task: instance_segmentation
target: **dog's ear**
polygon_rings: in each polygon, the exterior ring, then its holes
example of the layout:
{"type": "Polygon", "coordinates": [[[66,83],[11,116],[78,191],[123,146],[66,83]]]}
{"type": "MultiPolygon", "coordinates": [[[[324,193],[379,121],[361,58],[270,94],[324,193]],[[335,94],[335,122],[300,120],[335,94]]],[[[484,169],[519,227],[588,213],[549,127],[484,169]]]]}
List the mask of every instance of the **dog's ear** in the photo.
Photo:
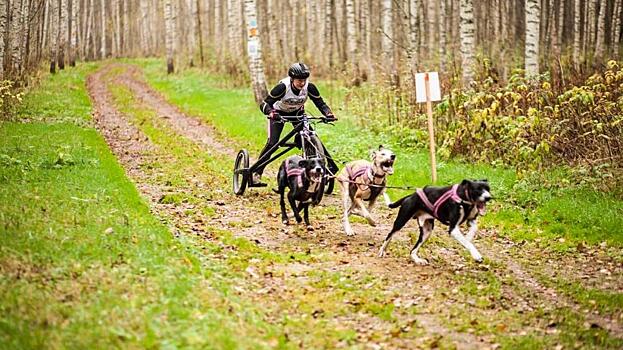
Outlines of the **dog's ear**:
{"type": "Polygon", "coordinates": [[[384,147],[382,144],[378,146],[380,147],[378,149],[379,151],[383,149],[384,147]]]}
{"type": "Polygon", "coordinates": [[[460,185],[465,186],[471,183],[471,181],[466,179],[462,180],[462,181],[460,185]]]}
{"type": "Polygon", "coordinates": [[[376,157],[377,153],[377,151],[376,150],[372,150],[370,153],[370,157],[372,161],[374,161],[376,157]]]}
{"type": "Polygon", "coordinates": [[[488,183],[488,179],[481,179],[477,181],[488,183]]]}

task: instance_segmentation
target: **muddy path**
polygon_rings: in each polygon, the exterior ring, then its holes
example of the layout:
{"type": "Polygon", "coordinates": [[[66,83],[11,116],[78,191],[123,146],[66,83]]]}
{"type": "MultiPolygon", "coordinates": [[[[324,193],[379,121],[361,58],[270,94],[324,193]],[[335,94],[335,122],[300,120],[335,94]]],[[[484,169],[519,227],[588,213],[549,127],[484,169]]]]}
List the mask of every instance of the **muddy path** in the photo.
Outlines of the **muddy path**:
{"type": "MultiPolygon", "coordinates": [[[[327,196],[320,207],[312,210],[313,232],[295,225],[283,227],[278,218],[278,197],[270,188],[250,191],[242,197],[232,195],[229,182],[207,185],[202,174],[186,173],[188,188],[178,188],[158,182],[158,163],[167,162],[167,150],[158,149],[133,121],[116,107],[108,86],[112,82],[126,86],[141,104],[154,111],[160,122],[181,137],[192,141],[210,156],[234,160],[236,146],[218,138],[213,127],[201,120],[183,113],[145,83],[138,67],[114,65],[105,67],[89,77],[87,84],[94,108],[97,126],[137,187],[149,201],[154,213],[168,223],[175,234],[195,234],[210,240],[219,241],[216,231],[225,230],[247,239],[263,249],[285,252],[299,249],[319,256],[304,264],[297,262],[272,265],[261,270],[249,270],[246,295],[274,310],[274,319],[299,291],[292,288],[308,288],[310,272],[342,273],[357,281],[368,281],[369,276],[381,285],[383,303],[392,303],[393,318],[389,321],[366,311],[340,315],[327,322],[355,330],[357,343],[390,348],[434,347],[445,344],[462,349],[496,348],[496,335],[551,334],[553,321],[534,317],[526,318],[520,326],[511,325],[517,318],[537,310],[571,309],[592,326],[607,330],[613,336],[621,338],[620,315],[606,315],[586,310],[574,300],[541,283],[530,271],[531,264],[548,264],[536,255],[535,248],[517,245],[499,236],[493,231],[481,231],[475,243],[489,262],[479,265],[469,261],[468,255],[440,229],[436,229],[435,237],[421,250],[431,264],[427,266],[416,266],[407,259],[412,239],[406,232],[415,230],[412,224],[393,240],[386,258],[380,259],[375,256],[395,214],[379,204],[374,213],[382,223],[374,228],[354,219],[355,237],[346,237],[343,233],[339,216],[340,199],[337,195],[327,196]],[[184,214],[198,204],[162,202],[163,195],[171,192],[209,191],[218,193],[205,202],[215,210],[215,215],[191,216],[184,214]],[[487,278],[496,279],[495,296],[466,293],[464,285],[475,285],[476,291],[491,285],[487,278]],[[122,70],[117,76],[110,73],[113,68],[122,70]]],[[[591,275],[592,270],[577,270],[588,258],[585,253],[574,257],[565,256],[567,277],[587,282],[582,276],[591,275]]],[[[607,266],[611,284],[596,282],[586,284],[602,286],[606,290],[616,290],[621,287],[621,267],[611,260],[607,266]]],[[[353,310],[365,309],[357,299],[345,294],[343,303],[353,310]]],[[[314,310],[313,318],[329,317],[330,312],[314,310]]],[[[361,282],[360,289],[368,285],[361,282]]]]}

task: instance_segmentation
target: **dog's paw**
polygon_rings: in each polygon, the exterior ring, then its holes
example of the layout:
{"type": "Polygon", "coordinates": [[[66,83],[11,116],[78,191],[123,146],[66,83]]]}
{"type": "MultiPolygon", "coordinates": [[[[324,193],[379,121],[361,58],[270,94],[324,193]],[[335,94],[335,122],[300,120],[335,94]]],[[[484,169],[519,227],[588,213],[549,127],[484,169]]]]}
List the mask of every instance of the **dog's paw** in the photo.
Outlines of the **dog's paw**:
{"type": "Polygon", "coordinates": [[[355,235],[353,230],[352,229],[349,229],[345,230],[346,235],[350,237],[351,237],[355,235]]]}
{"type": "Polygon", "coordinates": [[[306,226],[307,231],[314,231],[314,227],[310,224],[306,226]]]}
{"type": "Polygon", "coordinates": [[[383,258],[385,255],[385,251],[381,249],[378,254],[377,256],[380,258],[383,258]]]}
{"type": "Polygon", "coordinates": [[[284,225],[289,225],[289,220],[287,219],[283,219],[282,222],[284,225]]]}
{"type": "Polygon", "coordinates": [[[412,261],[416,264],[419,265],[428,265],[428,261],[425,259],[420,258],[416,256],[411,256],[412,261]]]}
{"type": "Polygon", "coordinates": [[[478,263],[482,263],[483,261],[483,257],[479,255],[474,257],[473,257],[476,262],[478,263]]]}
{"type": "Polygon", "coordinates": [[[296,217],[296,220],[298,224],[302,223],[303,221],[302,217],[296,217]]]}

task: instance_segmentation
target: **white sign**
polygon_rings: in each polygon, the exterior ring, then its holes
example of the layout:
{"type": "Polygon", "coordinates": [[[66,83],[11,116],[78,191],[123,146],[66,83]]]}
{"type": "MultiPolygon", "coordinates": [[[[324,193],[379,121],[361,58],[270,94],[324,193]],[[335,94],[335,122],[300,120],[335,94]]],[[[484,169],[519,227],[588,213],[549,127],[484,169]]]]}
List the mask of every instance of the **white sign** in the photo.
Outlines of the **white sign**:
{"type": "Polygon", "coordinates": [[[427,101],[426,94],[426,78],[428,75],[429,85],[430,101],[441,101],[441,95],[439,79],[437,72],[429,72],[425,73],[416,73],[416,103],[422,103],[427,101]]]}
{"type": "Polygon", "coordinates": [[[249,40],[248,43],[248,55],[254,57],[258,54],[258,44],[257,40],[249,40]]]}

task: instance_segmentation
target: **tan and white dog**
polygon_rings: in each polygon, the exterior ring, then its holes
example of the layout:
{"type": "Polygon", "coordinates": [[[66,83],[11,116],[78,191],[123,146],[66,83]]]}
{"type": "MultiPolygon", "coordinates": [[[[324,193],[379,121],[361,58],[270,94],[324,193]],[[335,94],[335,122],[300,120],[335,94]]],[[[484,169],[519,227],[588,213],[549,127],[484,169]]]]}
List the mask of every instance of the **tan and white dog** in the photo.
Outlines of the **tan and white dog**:
{"type": "Polygon", "coordinates": [[[376,226],[376,220],[372,217],[370,213],[378,197],[382,194],[387,205],[391,202],[388,196],[385,192],[386,176],[394,173],[393,166],[396,156],[392,151],[380,145],[378,149],[372,152],[372,162],[364,160],[358,160],[347,163],[341,171],[336,176],[341,189],[344,209],[343,220],[343,226],[345,231],[348,236],[355,235],[349,221],[349,216],[352,214],[360,216],[366,219],[370,225],[376,226]],[[363,201],[368,201],[367,209],[363,201]]]}

